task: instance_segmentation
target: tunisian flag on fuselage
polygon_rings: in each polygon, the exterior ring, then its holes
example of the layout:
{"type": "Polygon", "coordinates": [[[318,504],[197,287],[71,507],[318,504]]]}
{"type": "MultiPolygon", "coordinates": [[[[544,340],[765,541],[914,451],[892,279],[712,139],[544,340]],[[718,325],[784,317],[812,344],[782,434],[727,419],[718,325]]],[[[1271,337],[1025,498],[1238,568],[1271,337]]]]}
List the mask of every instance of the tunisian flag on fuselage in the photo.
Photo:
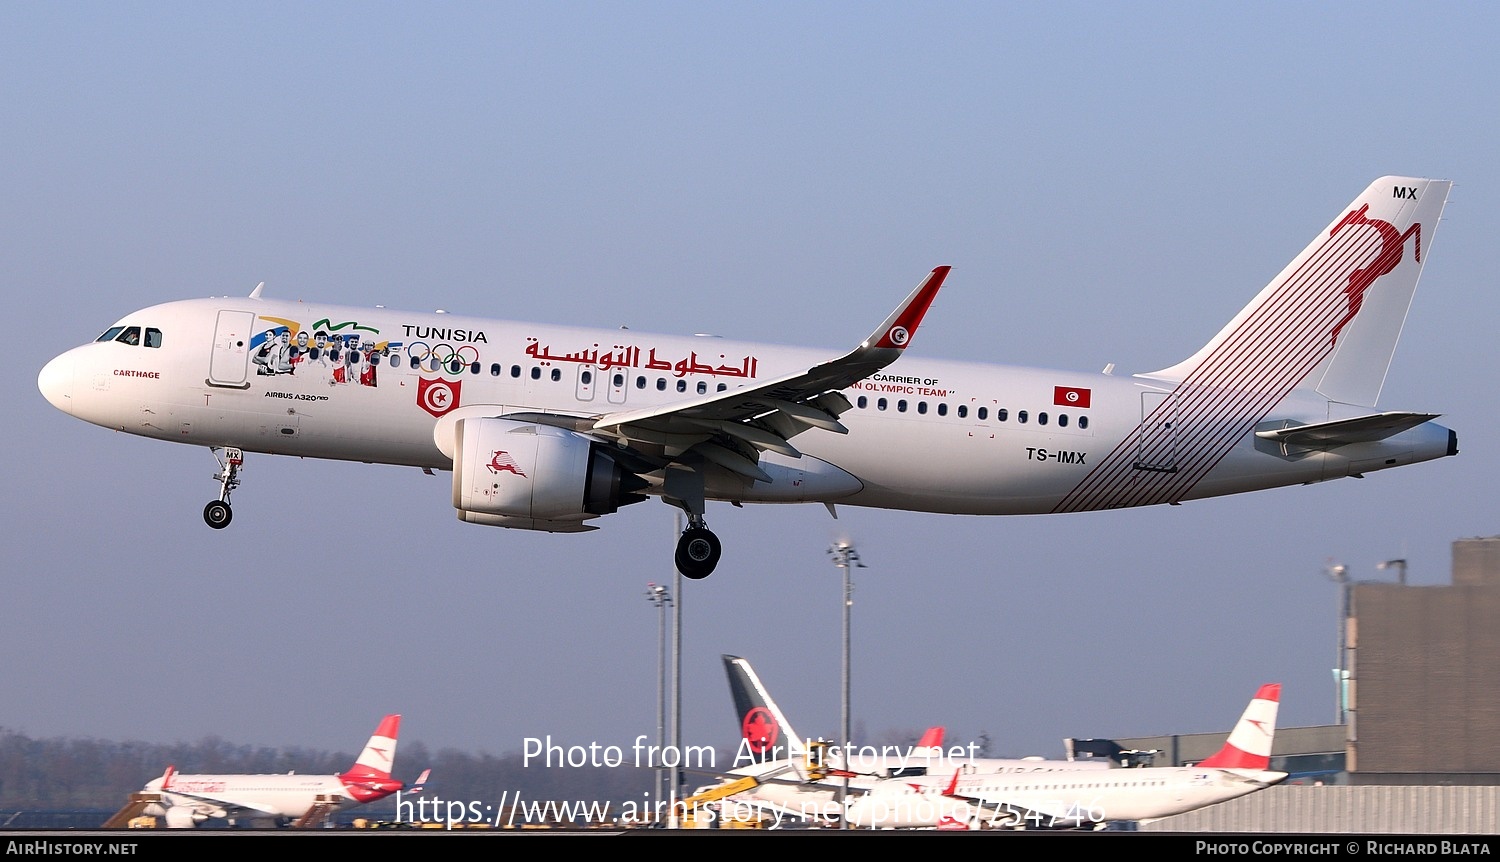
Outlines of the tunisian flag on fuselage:
{"type": "Polygon", "coordinates": [[[1054,405],[1082,408],[1090,408],[1091,396],[1091,389],[1074,387],[1054,386],[1054,405]]]}

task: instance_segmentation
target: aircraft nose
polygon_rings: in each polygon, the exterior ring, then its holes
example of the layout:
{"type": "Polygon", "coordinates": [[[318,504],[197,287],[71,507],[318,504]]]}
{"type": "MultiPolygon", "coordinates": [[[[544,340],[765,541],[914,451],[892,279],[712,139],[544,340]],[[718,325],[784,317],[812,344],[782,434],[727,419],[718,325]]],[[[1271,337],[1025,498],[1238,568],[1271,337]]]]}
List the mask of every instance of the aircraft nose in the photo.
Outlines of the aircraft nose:
{"type": "Polygon", "coordinates": [[[72,415],[72,400],[76,359],[71,351],[49,361],[40,372],[38,378],[38,387],[42,394],[53,406],[72,415]]]}

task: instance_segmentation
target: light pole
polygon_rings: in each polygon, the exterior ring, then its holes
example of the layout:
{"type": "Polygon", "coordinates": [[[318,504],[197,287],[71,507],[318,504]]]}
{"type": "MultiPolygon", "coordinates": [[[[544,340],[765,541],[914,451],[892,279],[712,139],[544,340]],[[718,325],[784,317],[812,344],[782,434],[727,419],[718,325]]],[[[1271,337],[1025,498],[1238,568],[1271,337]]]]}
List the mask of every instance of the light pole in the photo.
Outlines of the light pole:
{"type": "MultiPolygon", "coordinates": [[[[847,811],[846,804],[849,785],[848,773],[849,769],[850,720],[850,615],[852,604],[852,586],[850,571],[852,567],[864,567],[857,552],[849,542],[839,541],[826,551],[833,559],[835,566],[842,570],[842,659],[841,682],[841,717],[839,747],[841,760],[840,767],[846,772],[839,794],[839,803],[842,810],[847,811]]],[[[839,829],[847,829],[847,819],[841,815],[839,829]]]]}
{"type": "Polygon", "coordinates": [[[658,692],[657,715],[657,762],[654,767],[657,814],[660,815],[660,802],[664,796],[664,776],[660,760],[660,754],[665,748],[665,725],[666,697],[665,693],[666,673],[666,607],[672,604],[671,594],[665,586],[654,583],[648,583],[647,598],[658,611],[659,622],[657,684],[658,692]]]}
{"type": "Polygon", "coordinates": [[[1340,586],[1340,611],[1338,619],[1338,638],[1336,664],[1334,671],[1336,708],[1335,722],[1338,726],[1346,724],[1347,711],[1345,694],[1347,682],[1346,675],[1347,626],[1350,610],[1350,599],[1352,584],[1347,567],[1342,564],[1332,564],[1325,568],[1325,575],[1340,586]]]}

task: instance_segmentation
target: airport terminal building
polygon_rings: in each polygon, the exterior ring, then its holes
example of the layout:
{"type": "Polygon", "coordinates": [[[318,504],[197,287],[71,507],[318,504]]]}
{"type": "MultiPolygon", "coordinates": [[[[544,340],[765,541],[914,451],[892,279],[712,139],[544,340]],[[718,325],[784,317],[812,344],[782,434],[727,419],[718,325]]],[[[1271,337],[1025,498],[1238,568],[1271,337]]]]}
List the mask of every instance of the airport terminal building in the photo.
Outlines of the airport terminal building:
{"type": "MultiPolygon", "coordinates": [[[[1346,581],[1344,724],[1277,729],[1271,767],[1294,775],[1286,784],[1237,800],[1140,827],[1158,831],[1335,832],[1500,834],[1500,625],[1500,536],[1454,541],[1451,585],[1409,586],[1403,583],[1346,581]]],[[[1141,751],[1142,766],[1189,765],[1211,755],[1225,740],[1227,733],[1116,739],[1124,749],[1141,751]]]]}

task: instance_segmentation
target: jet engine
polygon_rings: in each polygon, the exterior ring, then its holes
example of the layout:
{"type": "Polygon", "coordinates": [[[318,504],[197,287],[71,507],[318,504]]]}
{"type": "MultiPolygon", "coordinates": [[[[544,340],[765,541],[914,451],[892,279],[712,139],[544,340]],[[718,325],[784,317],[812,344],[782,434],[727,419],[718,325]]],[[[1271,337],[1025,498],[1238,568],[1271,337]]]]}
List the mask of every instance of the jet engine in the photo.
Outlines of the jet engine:
{"type": "Polygon", "coordinates": [[[617,511],[619,507],[647,499],[640,491],[650,483],[619,465],[605,444],[570,430],[540,424],[490,417],[460,419],[455,426],[453,502],[461,520],[482,524],[559,532],[573,532],[592,529],[580,522],[617,511]]]}
{"type": "Polygon", "coordinates": [[[199,824],[208,819],[206,814],[190,806],[177,805],[165,808],[164,818],[168,828],[194,828],[199,824]]]}

